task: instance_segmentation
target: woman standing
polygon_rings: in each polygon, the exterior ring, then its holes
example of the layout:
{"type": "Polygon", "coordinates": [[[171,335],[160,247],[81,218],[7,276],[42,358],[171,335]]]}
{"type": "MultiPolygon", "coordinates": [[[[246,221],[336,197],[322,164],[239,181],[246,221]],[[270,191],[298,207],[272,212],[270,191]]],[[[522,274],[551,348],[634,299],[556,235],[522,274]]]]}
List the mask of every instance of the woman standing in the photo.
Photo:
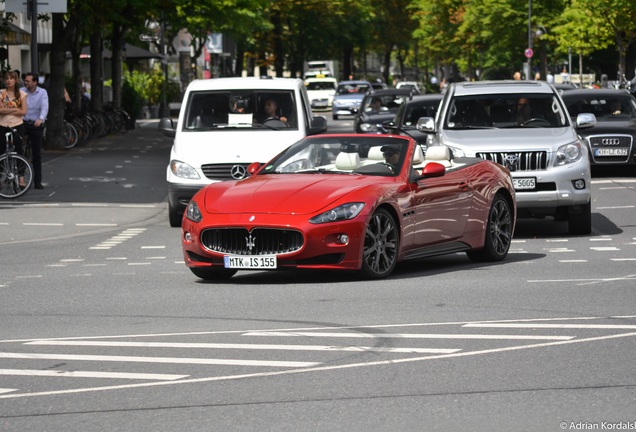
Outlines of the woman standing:
{"type": "Polygon", "coordinates": [[[6,149],[6,138],[5,134],[13,129],[17,129],[17,134],[14,134],[14,142],[16,150],[19,154],[23,154],[22,149],[22,138],[24,131],[23,117],[27,111],[27,94],[19,89],[18,78],[17,73],[13,71],[7,71],[4,76],[5,88],[0,93],[0,154],[4,153],[6,149]]]}

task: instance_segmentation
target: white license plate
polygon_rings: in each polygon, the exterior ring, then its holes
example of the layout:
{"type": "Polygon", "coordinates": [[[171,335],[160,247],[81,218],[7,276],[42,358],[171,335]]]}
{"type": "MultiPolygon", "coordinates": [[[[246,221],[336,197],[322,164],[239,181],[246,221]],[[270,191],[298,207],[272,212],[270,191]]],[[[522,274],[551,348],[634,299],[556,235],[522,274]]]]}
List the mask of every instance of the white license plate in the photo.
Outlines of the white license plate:
{"type": "Polygon", "coordinates": [[[628,148],[602,148],[598,149],[595,149],[595,156],[627,156],[628,154],[628,148]]]}
{"type": "Polygon", "coordinates": [[[513,183],[515,190],[524,190],[535,189],[536,185],[536,179],[532,177],[533,178],[513,178],[513,183]]]}
{"type": "Polygon", "coordinates": [[[277,260],[275,255],[244,256],[225,255],[224,258],[224,268],[245,269],[277,269],[277,260]]]}

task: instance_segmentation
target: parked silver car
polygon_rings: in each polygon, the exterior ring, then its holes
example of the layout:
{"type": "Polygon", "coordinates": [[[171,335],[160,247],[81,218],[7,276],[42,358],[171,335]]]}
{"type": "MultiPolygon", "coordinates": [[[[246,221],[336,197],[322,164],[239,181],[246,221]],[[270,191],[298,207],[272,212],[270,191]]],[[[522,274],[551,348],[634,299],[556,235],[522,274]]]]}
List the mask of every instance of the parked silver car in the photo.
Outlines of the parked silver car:
{"type": "Polygon", "coordinates": [[[595,126],[596,120],[593,114],[580,114],[573,125],[558,91],[549,83],[538,81],[511,81],[458,82],[450,84],[441,103],[436,119],[425,117],[418,119],[418,130],[433,134],[432,145],[440,144],[450,146],[455,157],[476,156],[495,161],[507,167],[511,172],[515,188],[519,217],[539,217],[552,216],[556,220],[567,220],[570,234],[589,234],[591,230],[591,193],[590,188],[591,170],[588,152],[578,137],[576,129],[595,126]]]}

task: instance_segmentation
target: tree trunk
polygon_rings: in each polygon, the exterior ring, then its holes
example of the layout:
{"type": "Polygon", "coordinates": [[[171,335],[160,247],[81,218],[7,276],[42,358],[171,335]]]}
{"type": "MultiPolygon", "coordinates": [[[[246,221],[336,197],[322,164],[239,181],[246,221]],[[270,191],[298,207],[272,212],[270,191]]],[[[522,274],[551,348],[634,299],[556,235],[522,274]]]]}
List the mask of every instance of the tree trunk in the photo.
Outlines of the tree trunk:
{"type": "Polygon", "coordinates": [[[103,107],[103,40],[101,32],[101,28],[94,30],[90,37],[90,50],[91,54],[90,63],[90,69],[91,99],[90,106],[92,111],[101,111],[103,107]]]}
{"type": "Polygon", "coordinates": [[[124,42],[124,35],[126,31],[124,26],[113,24],[113,31],[111,36],[112,52],[112,57],[111,61],[112,67],[112,106],[115,108],[121,108],[122,81],[122,67],[123,63],[122,56],[122,49],[124,42]]]}

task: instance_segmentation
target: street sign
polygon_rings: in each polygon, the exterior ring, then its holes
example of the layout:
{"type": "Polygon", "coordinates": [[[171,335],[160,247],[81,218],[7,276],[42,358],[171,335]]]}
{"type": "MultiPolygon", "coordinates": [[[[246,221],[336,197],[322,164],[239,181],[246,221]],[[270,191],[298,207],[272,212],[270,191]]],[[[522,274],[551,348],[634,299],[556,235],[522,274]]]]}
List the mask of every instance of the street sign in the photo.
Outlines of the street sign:
{"type": "MultiPolygon", "coordinates": [[[[67,13],[67,0],[49,0],[45,1],[37,1],[37,13],[67,13]]],[[[26,0],[5,0],[5,12],[22,13],[27,14],[28,12],[26,0]]]]}
{"type": "Polygon", "coordinates": [[[532,48],[527,48],[525,51],[525,57],[529,59],[532,58],[534,53],[533,52],[532,48]]]}

